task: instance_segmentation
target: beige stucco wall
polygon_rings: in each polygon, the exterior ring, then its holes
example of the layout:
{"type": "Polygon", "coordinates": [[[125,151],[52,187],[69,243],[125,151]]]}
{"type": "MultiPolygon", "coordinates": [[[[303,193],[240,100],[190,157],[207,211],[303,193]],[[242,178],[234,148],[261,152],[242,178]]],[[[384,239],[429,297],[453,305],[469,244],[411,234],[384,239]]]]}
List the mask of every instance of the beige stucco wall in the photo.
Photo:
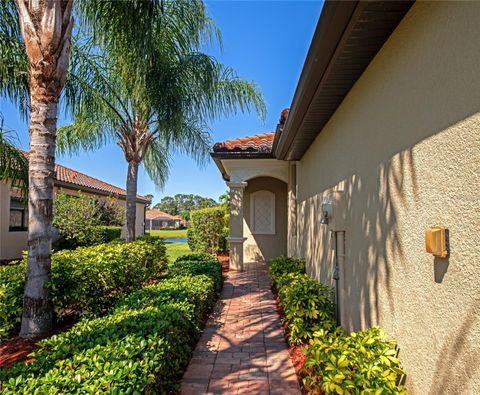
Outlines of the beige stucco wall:
{"type": "Polygon", "coordinates": [[[248,238],[244,241],[244,262],[251,262],[261,260],[269,260],[274,257],[287,254],[287,183],[271,177],[258,177],[247,181],[248,184],[244,191],[244,208],[243,212],[244,222],[243,227],[244,237],[248,238]],[[250,208],[250,198],[252,193],[261,190],[266,190],[275,194],[275,234],[252,234],[250,223],[251,223],[250,208]]]}
{"type": "Polygon", "coordinates": [[[400,357],[407,372],[407,387],[413,394],[478,394],[480,386],[480,256],[480,3],[439,2],[435,3],[416,3],[356,84],[297,166],[298,198],[298,222],[297,254],[307,258],[309,272],[324,282],[331,283],[333,264],[332,242],[324,226],[319,223],[322,198],[331,189],[345,190],[347,204],[346,263],[342,276],[346,284],[343,289],[342,322],[346,328],[355,330],[377,324],[383,326],[399,343],[400,357]],[[449,259],[434,258],[424,251],[424,230],[438,224],[449,227],[451,254],[449,259]]]}
{"type": "MultiPolygon", "coordinates": [[[[0,260],[16,259],[21,257],[22,251],[27,249],[28,232],[10,232],[9,229],[10,204],[9,187],[6,183],[0,181],[0,260]]],[[[144,210],[145,204],[136,202],[136,236],[140,235],[144,233],[144,210]]],[[[55,194],[60,190],[69,195],[78,196],[78,190],[62,187],[54,186],[55,194]]],[[[94,196],[98,199],[102,199],[107,198],[102,195],[97,195],[86,192],[81,192],[89,196],[94,196]]],[[[122,207],[125,207],[125,200],[118,199],[117,204],[122,207]]],[[[126,236],[126,227],[122,227],[122,237],[126,236]]]]}
{"type": "Polygon", "coordinates": [[[21,257],[22,251],[27,249],[27,232],[13,232],[9,231],[10,213],[10,197],[9,188],[10,184],[0,181],[0,260],[6,260],[15,259],[21,257]]]}

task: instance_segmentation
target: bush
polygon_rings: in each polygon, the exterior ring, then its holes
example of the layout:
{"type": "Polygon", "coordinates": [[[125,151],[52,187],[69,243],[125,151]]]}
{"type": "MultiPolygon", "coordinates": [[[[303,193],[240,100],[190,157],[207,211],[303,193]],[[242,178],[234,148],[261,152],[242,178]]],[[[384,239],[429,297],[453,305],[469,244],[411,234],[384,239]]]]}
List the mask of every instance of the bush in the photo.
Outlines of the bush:
{"type": "Polygon", "coordinates": [[[280,277],[285,274],[291,273],[295,273],[304,274],[306,266],[305,261],[297,258],[282,256],[280,256],[271,260],[269,267],[272,279],[275,285],[280,277]]]}
{"type": "Polygon", "coordinates": [[[97,229],[98,234],[98,238],[101,243],[108,243],[112,241],[119,240],[121,236],[121,230],[123,229],[119,226],[98,226],[97,229]]]}
{"type": "Polygon", "coordinates": [[[397,356],[396,342],[388,339],[384,331],[379,328],[371,328],[367,330],[346,335],[340,327],[334,332],[321,331],[315,334],[315,339],[311,342],[312,346],[305,349],[307,357],[303,373],[305,377],[302,382],[309,393],[316,394],[324,393],[329,394],[407,394],[405,388],[397,383],[404,374],[397,356]]]}
{"type": "Polygon", "coordinates": [[[225,214],[222,207],[214,207],[191,211],[190,215],[191,223],[187,233],[189,247],[190,247],[192,251],[198,252],[211,253],[213,254],[220,250],[220,245],[224,237],[225,219],[225,214]]]}
{"type": "Polygon", "coordinates": [[[195,276],[205,274],[212,278],[214,282],[215,290],[217,293],[221,290],[223,283],[222,266],[215,257],[204,254],[189,254],[191,255],[182,256],[169,265],[168,272],[169,277],[186,276],[195,276]]]}
{"type": "Polygon", "coordinates": [[[380,328],[373,328],[363,331],[346,335],[341,327],[336,327],[332,291],[328,286],[320,284],[305,273],[305,263],[301,260],[282,256],[271,260],[270,269],[273,282],[277,289],[289,330],[289,343],[309,343],[302,349],[307,358],[302,372],[304,387],[309,394],[408,394],[403,386],[396,384],[404,373],[397,358],[396,343],[388,338],[380,328]]]}
{"type": "MultiPolygon", "coordinates": [[[[59,320],[69,312],[81,317],[104,312],[119,297],[139,288],[146,280],[163,272],[166,267],[166,259],[165,246],[162,240],[153,238],[149,241],[142,240],[127,244],[120,243],[106,244],[90,247],[83,247],[72,251],[64,250],[52,254],[52,267],[49,285],[56,319],[59,320]]],[[[0,339],[9,335],[20,324],[23,301],[23,293],[25,281],[26,259],[14,266],[0,267],[0,339]]]]}
{"type": "MultiPolygon", "coordinates": [[[[173,277],[157,284],[143,288],[118,301],[111,314],[101,318],[85,319],[66,332],[41,341],[38,348],[32,355],[34,362],[17,364],[11,369],[0,372],[0,393],[5,394],[30,393],[52,394],[63,393],[111,393],[139,394],[170,393],[178,389],[178,382],[187,364],[194,344],[207,313],[212,307],[215,299],[214,278],[206,275],[173,277]]],[[[203,261],[184,261],[199,264],[203,261]]]]}
{"type": "Polygon", "coordinates": [[[0,266],[0,340],[7,338],[16,327],[20,324],[23,307],[23,298],[25,279],[26,267],[24,262],[13,264],[5,266],[0,266]]]}
{"type": "Polygon", "coordinates": [[[116,226],[121,228],[125,224],[126,210],[125,205],[122,201],[119,205],[119,200],[113,197],[108,197],[106,200],[97,201],[97,205],[101,224],[105,226],[116,226]]]}
{"type": "Polygon", "coordinates": [[[101,225],[100,218],[100,214],[95,199],[82,194],[78,196],[70,196],[63,193],[59,193],[55,196],[54,205],[54,210],[53,225],[59,232],[58,248],[67,248],[71,249],[80,246],[85,246],[97,244],[100,235],[98,226],[101,225]]]}
{"type": "Polygon", "coordinates": [[[319,283],[313,278],[306,274],[291,273],[279,277],[278,281],[279,295],[289,330],[289,340],[293,343],[301,343],[313,337],[313,333],[321,329],[325,329],[329,330],[335,327],[335,312],[331,289],[327,286],[319,283]]]}

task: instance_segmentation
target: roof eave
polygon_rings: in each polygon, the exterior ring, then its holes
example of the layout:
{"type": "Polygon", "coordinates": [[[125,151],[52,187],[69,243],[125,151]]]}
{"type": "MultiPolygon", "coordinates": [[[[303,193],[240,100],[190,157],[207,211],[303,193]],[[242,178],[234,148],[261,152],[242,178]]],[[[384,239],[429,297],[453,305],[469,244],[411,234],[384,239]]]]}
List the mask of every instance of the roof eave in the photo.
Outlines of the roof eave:
{"type": "Polygon", "coordinates": [[[320,18],[316,28],[294,96],[288,117],[275,145],[274,155],[279,159],[286,160],[299,160],[348,93],[351,88],[380,49],[411,6],[414,1],[339,1],[327,0],[324,4],[320,18]],[[332,105],[323,114],[322,121],[315,125],[308,126],[315,131],[305,131],[304,119],[314,103],[316,97],[328,79],[336,70],[339,54],[348,47],[348,39],[356,27],[356,22],[363,21],[365,14],[377,12],[376,18],[370,26],[374,30],[376,22],[381,28],[381,34],[375,37],[374,50],[358,47],[355,52],[350,54],[350,59],[357,57],[362,59],[358,66],[347,78],[337,94],[328,93],[332,99],[332,105]],[[293,151],[292,146],[294,142],[299,142],[293,151]],[[387,17],[382,21],[382,15],[387,17]]]}
{"type": "Polygon", "coordinates": [[[232,151],[228,152],[222,151],[215,151],[210,153],[211,156],[221,173],[222,177],[226,182],[230,181],[230,177],[225,168],[223,164],[222,160],[235,159],[275,159],[271,152],[263,152],[241,151],[232,151]]]}

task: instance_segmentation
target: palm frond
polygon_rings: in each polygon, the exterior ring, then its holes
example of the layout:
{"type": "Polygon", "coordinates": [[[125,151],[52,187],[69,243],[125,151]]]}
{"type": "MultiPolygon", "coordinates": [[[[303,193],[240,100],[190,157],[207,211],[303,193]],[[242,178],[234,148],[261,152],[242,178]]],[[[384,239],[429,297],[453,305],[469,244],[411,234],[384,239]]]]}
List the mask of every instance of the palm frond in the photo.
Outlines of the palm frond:
{"type": "Polygon", "coordinates": [[[147,150],[143,161],[143,165],[147,174],[150,177],[157,187],[163,188],[168,179],[170,163],[170,156],[171,154],[168,145],[162,139],[155,139],[150,145],[147,150]]]}
{"type": "Polygon", "coordinates": [[[17,12],[14,0],[2,0],[0,3],[0,96],[8,99],[17,105],[23,118],[27,120],[30,99],[29,94],[29,66],[19,25],[17,12]]]}
{"type": "Polygon", "coordinates": [[[27,196],[28,186],[28,160],[26,155],[15,146],[15,139],[13,131],[8,131],[3,128],[3,118],[0,117],[0,180],[10,181],[12,185],[17,186],[21,191],[24,198],[27,196]]]}

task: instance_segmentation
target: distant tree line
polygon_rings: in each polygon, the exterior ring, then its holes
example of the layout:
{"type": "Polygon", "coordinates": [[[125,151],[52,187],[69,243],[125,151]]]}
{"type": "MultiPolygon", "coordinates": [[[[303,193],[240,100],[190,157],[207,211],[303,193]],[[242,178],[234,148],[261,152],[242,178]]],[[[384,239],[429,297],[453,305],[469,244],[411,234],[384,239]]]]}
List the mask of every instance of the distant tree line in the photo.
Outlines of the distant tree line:
{"type": "Polygon", "coordinates": [[[213,199],[208,197],[203,197],[199,195],[189,194],[177,194],[174,196],[165,196],[152,208],[158,209],[172,215],[176,215],[181,217],[186,220],[190,220],[190,211],[201,209],[218,206],[220,204],[213,199]]]}

